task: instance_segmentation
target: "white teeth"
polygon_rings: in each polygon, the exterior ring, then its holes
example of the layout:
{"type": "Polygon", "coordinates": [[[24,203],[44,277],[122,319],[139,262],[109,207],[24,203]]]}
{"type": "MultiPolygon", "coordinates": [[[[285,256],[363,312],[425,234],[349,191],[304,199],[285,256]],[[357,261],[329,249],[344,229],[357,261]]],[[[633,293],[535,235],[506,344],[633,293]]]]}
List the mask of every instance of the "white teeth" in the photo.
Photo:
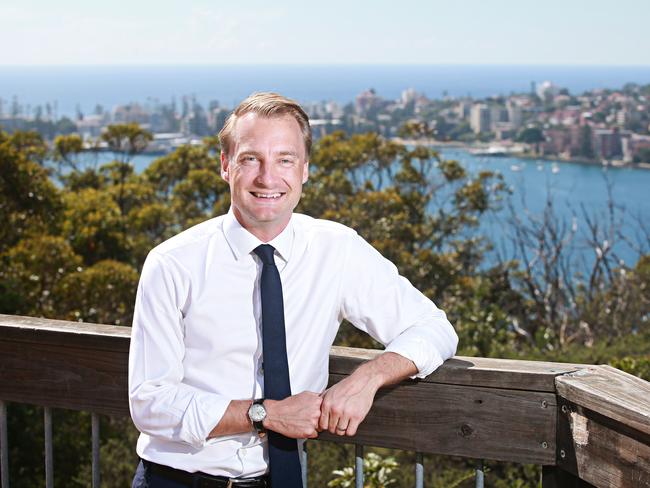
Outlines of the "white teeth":
{"type": "Polygon", "coordinates": [[[254,193],[255,196],[259,198],[265,198],[270,199],[279,198],[281,195],[281,193],[266,194],[262,193],[254,193]]]}

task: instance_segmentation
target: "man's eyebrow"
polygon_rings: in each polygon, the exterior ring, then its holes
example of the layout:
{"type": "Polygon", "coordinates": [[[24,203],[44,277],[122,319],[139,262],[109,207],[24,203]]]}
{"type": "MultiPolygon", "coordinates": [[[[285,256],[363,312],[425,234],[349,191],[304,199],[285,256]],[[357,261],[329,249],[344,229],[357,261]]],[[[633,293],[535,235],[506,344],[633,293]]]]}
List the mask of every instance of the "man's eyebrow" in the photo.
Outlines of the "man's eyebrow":
{"type": "Polygon", "coordinates": [[[280,150],[282,151],[278,151],[277,154],[283,156],[287,155],[296,157],[298,156],[297,152],[290,150],[280,150]]]}
{"type": "Polygon", "coordinates": [[[249,155],[258,156],[262,154],[257,151],[253,150],[244,150],[240,152],[239,151],[238,157],[247,156],[249,155]]]}

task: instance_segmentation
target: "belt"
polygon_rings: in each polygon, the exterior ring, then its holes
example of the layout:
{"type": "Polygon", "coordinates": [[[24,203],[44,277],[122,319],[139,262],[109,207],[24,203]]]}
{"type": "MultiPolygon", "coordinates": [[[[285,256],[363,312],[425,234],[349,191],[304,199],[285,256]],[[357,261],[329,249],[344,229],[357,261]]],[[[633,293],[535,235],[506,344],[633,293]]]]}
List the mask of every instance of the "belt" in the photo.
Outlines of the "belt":
{"type": "Polygon", "coordinates": [[[225,476],[219,476],[211,475],[200,472],[192,473],[147,461],[143,460],[143,463],[150,472],[156,475],[185,485],[192,488],[270,488],[270,480],[267,474],[258,477],[240,478],[229,478],[225,476]]]}

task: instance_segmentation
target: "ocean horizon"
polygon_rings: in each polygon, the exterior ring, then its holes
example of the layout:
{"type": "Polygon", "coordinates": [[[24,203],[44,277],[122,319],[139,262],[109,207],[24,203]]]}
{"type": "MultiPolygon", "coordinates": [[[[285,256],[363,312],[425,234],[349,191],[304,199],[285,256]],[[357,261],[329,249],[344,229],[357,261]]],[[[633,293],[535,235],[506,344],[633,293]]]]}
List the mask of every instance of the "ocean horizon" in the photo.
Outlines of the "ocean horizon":
{"type": "Polygon", "coordinates": [[[3,112],[7,113],[14,97],[25,107],[57,103],[58,116],[75,114],[78,108],[83,113],[92,113],[97,103],[108,110],[116,105],[134,102],[144,104],[179,102],[183,96],[193,96],[204,106],[213,100],[230,109],[253,91],[276,91],[304,103],[329,100],[344,104],[350,102],[362,91],[372,87],[383,98],[396,100],[404,89],[412,88],[430,98],[470,96],[476,98],[530,92],[532,83],[548,81],[575,94],[598,88],[618,89],[629,83],[650,84],[650,66],[486,65],[274,65],[259,65],[201,65],[29,66],[0,66],[0,96],[3,112]]]}

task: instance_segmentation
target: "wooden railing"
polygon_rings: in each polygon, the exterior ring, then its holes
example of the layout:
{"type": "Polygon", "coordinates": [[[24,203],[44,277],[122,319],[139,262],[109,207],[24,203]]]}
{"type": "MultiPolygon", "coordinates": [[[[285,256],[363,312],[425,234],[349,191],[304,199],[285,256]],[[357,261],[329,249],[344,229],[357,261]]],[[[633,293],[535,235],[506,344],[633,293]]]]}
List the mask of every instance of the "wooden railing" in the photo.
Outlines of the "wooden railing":
{"type": "MultiPolygon", "coordinates": [[[[543,465],[542,487],[594,486],[599,487],[650,487],[650,383],[608,366],[463,357],[453,357],[427,379],[407,382],[380,390],[370,413],[353,438],[342,438],[323,433],[320,439],[357,444],[357,465],[364,445],[417,451],[419,461],[422,453],[446,454],[468,458],[543,465]]],[[[98,427],[97,415],[123,416],[129,414],[127,396],[127,371],[130,328],[124,327],[0,315],[0,435],[2,488],[9,487],[7,455],[8,451],[6,401],[45,406],[47,435],[47,411],[53,408],[91,411],[98,427]]],[[[376,356],[380,351],[333,347],[330,356],[330,383],[335,383],[348,374],[361,362],[376,356]]],[[[93,428],[93,481],[99,487],[98,429],[93,428]]],[[[46,482],[51,486],[51,455],[46,448],[46,482]]],[[[416,470],[421,485],[422,467],[420,463],[416,470]]],[[[479,470],[477,481],[483,477],[479,470]]]]}

